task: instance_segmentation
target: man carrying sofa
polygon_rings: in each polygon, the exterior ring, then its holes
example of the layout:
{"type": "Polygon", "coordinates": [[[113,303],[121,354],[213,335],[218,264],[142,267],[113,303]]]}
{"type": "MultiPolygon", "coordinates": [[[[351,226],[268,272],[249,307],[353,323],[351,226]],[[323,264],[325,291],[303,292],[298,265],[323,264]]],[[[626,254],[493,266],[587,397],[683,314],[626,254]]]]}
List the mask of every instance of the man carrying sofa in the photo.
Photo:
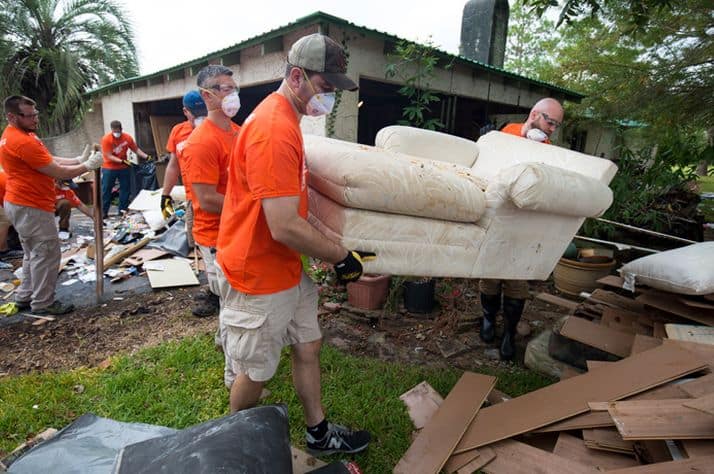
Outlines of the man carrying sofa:
{"type": "MultiPolygon", "coordinates": [[[[529,294],[528,282],[524,280],[514,280],[480,279],[480,297],[483,311],[483,315],[479,338],[488,343],[493,342],[495,338],[495,322],[496,316],[501,307],[501,296],[503,292],[503,314],[504,326],[503,335],[499,349],[499,353],[502,360],[512,360],[515,354],[515,338],[517,325],[521,318],[526,299],[529,294]]],[[[565,111],[557,100],[550,98],[543,98],[532,107],[525,123],[511,123],[502,128],[501,132],[507,133],[540,142],[550,144],[550,136],[561,126],[565,111]]]]}

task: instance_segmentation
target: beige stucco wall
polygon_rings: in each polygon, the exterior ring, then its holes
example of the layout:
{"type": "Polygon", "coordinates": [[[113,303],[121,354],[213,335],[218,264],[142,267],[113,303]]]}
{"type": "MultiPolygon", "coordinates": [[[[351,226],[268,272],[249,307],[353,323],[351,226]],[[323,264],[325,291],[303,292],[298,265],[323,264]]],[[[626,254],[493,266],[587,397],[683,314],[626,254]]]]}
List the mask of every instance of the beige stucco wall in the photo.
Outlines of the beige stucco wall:
{"type": "Polygon", "coordinates": [[[91,111],[86,113],[81,126],[65,134],[53,137],[43,138],[43,141],[51,153],[56,156],[65,157],[73,157],[79,155],[87,144],[98,143],[103,135],[102,122],[102,107],[101,103],[94,103],[91,111]]]}

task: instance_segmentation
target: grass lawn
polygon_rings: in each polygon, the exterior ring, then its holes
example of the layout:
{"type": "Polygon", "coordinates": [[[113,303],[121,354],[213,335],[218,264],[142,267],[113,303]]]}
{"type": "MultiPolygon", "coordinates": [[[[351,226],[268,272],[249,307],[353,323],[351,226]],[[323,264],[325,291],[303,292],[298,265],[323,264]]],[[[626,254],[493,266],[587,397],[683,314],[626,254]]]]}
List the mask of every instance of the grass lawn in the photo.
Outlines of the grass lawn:
{"type": "MultiPolygon", "coordinates": [[[[703,199],[699,206],[699,210],[705,215],[705,222],[714,223],[714,199],[703,199]]],[[[709,192],[710,193],[714,192],[714,176],[704,176],[698,178],[698,184],[701,193],[709,192]]]]}
{"type": "Polygon", "coordinates": [[[698,178],[698,182],[701,193],[708,192],[714,192],[714,176],[703,176],[698,178]]]}
{"type": "MultiPolygon", "coordinates": [[[[143,350],[133,355],[116,356],[105,370],[96,368],[2,378],[0,385],[0,453],[7,453],[26,439],[48,427],[60,428],[87,412],[121,421],[150,423],[177,428],[182,428],[228,414],[228,394],[223,384],[223,357],[214,347],[212,336],[206,335],[143,350]]],[[[412,424],[398,396],[424,379],[445,396],[460,377],[461,370],[431,369],[350,356],[326,345],[322,350],[323,402],[331,419],[337,422],[370,430],[374,439],[368,450],[354,457],[365,472],[391,472],[393,467],[409,446],[412,424]]],[[[272,393],[263,403],[285,403],[289,410],[292,443],[304,449],[304,428],[301,408],[292,386],[289,359],[285,352],[278,373],[266,386],[272,393]]],[[[554,381],[521,368],[514,367],[491,375],[499,376],[497,388],[514,396],[545,386],[554,381]]]]}

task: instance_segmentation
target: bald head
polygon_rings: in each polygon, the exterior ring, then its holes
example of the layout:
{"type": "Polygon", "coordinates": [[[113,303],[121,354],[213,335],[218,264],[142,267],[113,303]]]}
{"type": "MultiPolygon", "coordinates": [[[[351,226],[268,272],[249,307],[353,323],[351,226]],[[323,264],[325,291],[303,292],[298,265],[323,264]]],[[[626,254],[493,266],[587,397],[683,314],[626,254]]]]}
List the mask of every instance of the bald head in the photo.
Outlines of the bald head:
{"type": "Polygon", "coordinates": [[[562,123],[564,115],[564,111],[562,105],[556,100],[552,98],[543,98],[536,103],[532,108],[526,122],[526,131],[530,129],[535,128],[542,130],[549,138],[562,123]]]}

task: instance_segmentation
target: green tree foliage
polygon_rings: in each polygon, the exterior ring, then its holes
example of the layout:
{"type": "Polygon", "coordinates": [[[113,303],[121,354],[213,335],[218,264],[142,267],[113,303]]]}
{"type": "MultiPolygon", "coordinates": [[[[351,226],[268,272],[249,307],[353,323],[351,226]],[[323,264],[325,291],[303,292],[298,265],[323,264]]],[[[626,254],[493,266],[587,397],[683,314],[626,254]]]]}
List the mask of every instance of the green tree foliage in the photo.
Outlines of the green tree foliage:
{"type": "Polygon", "coordinates": [[[86,107],[82,97],[83,93],[100,84],[137,75],[138,69],[132,28],[120,4],[111,0],[0,0],[0,95],[23,94],[36,100],[41,113],[41,133],[53,135],[69,131],[76,125],[86,107]]]}
{"type": "Polygon", "coordinates": [[[434,130],[444,129],[444,124],[438,119],[429,117],[432,103],[440,101],[438,95],[430,89],[430,81],[434,78],[438,60],[437,51],[430,38],[424,45],[402,40],[397,43],[392,57],[393,61],[386,66],[385,75],[389,78],[398,78],[406,84],[399,89],[399,93],[407,99],[409,103],[403,110],[402,114],[404,118],[399,124],[434,130]]]}
{"type": "Polygon", "coordinates": [[[553,69],[556,51],[559,43],[560,34],[557,30],[554,22],[538,15],[532,8],[527,8],[523,0],[516,0],[510,10],[507,40],[507,53],[505,63],[505,69],[529,77],[540,77],[553,69]]]}

